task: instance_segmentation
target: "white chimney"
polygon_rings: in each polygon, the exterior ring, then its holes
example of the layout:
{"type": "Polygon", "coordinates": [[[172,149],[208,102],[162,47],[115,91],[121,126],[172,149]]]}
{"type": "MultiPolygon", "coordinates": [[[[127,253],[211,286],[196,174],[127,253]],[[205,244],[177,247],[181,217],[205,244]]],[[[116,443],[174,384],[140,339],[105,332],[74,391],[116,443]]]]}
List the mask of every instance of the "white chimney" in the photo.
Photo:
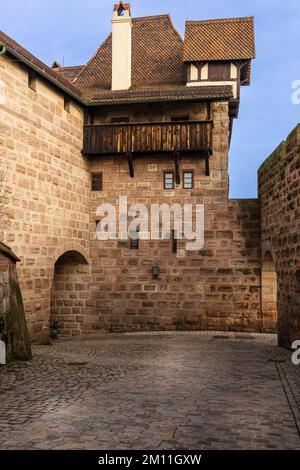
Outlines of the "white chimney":
{"type": "Polygon", "coordinates": [[[131,86],[131,52],[132,48],[131,41],[131,35],[132,25],[130,9],[130,4],[120,1],[114,8],[112,22],[112,90],[128,90],[131,86]]]}

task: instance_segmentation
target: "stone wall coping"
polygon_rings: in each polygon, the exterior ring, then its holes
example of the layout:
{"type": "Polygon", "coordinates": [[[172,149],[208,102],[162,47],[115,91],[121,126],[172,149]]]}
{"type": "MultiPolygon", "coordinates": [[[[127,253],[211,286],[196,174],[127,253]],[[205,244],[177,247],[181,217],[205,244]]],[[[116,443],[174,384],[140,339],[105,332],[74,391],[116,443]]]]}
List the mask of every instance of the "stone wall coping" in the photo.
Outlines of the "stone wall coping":
{"type": "Polygon", "coordinates": [[[258,170],[258,174],[259,176],[261,172],[267,165],[271,165],[275,163],[278,158],[278,154],[279,155],[283,153],[284,155],[286,147],[289,142],[296,135],[299,139],[300,133],[300,124],[297,124],[287,137],[286,140],[282,141],[277,147],[262,164],[259,168],[258,170]],[[274,162],[272,161],[274,158],[274,162]]]}
{"type": "Polygon", "coordinates": [[[6,257],[15,262],[20,262],[20,260],[13,252],[9,247],[2,242],[0,242],[0,254],[1,254],[6,257]]]}

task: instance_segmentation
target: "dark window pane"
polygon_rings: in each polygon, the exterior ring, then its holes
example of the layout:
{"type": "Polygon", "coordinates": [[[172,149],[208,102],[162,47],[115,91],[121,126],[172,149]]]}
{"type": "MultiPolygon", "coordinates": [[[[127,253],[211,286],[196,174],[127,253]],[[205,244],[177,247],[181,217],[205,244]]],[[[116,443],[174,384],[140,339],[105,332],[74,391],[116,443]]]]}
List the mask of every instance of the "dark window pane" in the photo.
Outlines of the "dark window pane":
{"type": "Polygon", "coordinates": [[[91,190],[94,191],[102,191],[102,173],[92,173],[91,178],[91,190]]]}
{"type": "Polygon", "coordinates": [[[171,232],[172,248],[172,252],[176,254],[177,252],[177,241],[176,234],[175,230],[172,230],[171,232]]]}
{"type": "Polygon", "coordinates": [[[139,232],[130,232],[130,249],[139,249],[139,232]]]}
{"type": "Polygon", "coordinates": [[[209,66],[209,80],[214,81],[221,81],[230,80],[230,64],[228,63],[210,63],[209,66]]]}
{"type": "Polygon", "coordinates": [[[28,76],[28,87],[30,88],[34,91],[36,91],[36,76],[35,72],[31,71],[29,71],[28,76]]]}
{"type": "Polygon", "coordinates": [[[70,98],[67,96],[65,96],[64,99],[64,107],[65,111],[70,112],[71,102],[70,98]]]}

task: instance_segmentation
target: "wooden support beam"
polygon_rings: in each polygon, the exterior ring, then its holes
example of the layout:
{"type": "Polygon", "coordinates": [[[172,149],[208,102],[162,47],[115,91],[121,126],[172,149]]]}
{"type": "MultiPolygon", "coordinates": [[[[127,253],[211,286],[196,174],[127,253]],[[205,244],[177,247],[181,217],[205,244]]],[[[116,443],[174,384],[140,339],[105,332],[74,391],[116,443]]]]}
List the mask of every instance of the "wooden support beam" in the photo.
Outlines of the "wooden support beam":
{"type": "Polygon", "coordinates": [[[174,152],[175,170],[175,176],[176,184],[179,185],[180,183],[180,155],[178,151],[176,151],[174,152]]]}
{"type": "Polygon", "coordinates": [[[133,157],[132,153],[128,152],[127,151],[126,155],[128,163],[129,171],[131,179],[132,178],[134,178],[134,170],[133,157]]]}
{"type": "Polygon", "coordinates": [[[210,176],[209,158],[209,152],[207,152],[205,156],[205,172],[206,176],[210,176]]]}

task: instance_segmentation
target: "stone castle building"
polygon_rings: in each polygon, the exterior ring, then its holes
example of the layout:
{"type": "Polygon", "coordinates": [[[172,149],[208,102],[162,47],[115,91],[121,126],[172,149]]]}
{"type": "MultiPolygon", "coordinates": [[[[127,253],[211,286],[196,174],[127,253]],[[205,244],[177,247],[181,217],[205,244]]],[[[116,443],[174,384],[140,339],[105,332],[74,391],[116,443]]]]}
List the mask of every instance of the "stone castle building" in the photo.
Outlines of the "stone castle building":
{"type": "Polygon", "coordinates": [[[300,335],[299,308],[299,128],[272,158],[275,162],[260,169],[260,200],[231,200],[228,195],[228,155],[234,119],[238,117],[241,86],[250,85],[251,61],[255,56],[253,17],[187,22],[184,41],[175,29],[169,15],[132,18],[129,4],[119,2],[113,10],[112,31],[86,65],[75,67],[62,67],[55,62],[51,69],[6,35],[0,32],[0,155],[8,173],[7,190],[13,194],[14,217],[9,227],[2,231],[2,237],[21,260],[18,271],[30,335],[33,341],[41,341],[49,336],[49,320],[59,319],[62,334],[75,335],[98,328],[112,331],[163,330],[217,330],[273,332],[277,330],[277,295],[279,291],[279,325],[282,344],[300,335]],[[103,203],[117,205],[120,196],[126,196],[129,204],[204,204],[204,247],[196,251],[185,251],[186,240],[177,240],[176,231],[171,226],[169,238],[160,240],[128,239],[99,240],[95,232],[99,219],[96,208],[103,203]],[[275,172],[278,152],[286,163],[275,172]]]}

